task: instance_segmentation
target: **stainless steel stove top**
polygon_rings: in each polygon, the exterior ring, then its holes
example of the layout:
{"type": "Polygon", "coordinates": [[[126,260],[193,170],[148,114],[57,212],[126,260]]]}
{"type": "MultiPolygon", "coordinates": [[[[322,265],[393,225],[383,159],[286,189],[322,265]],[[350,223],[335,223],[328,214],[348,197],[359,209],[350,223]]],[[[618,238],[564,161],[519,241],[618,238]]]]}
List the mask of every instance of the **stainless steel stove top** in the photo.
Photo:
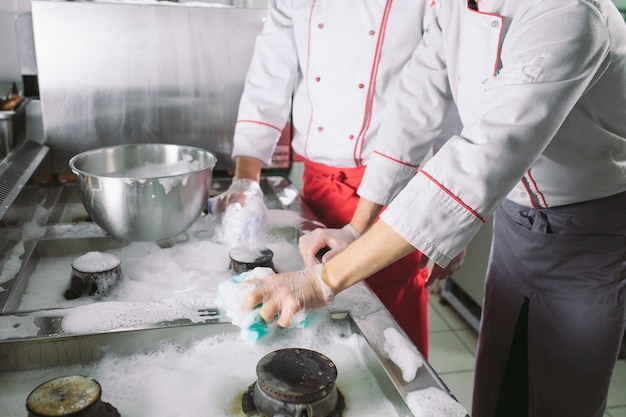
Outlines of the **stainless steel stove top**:
{"type": "MultiPolygon", "coordinates": [[[[208,305],[200,314],[201,320],[176,319],[156,322],[152,324],[87,333],[65,333],[63,326],[64,315],[67,310],[52,304],[34,311],[20,311],[20,303],[38,262],[55,257],[77,256],[91,250],[105,251],[123,247],[131,243],[109,236],[89,219],[79,200],[73,183],[50,183],[25,188],[6,213],[0,224],[0,255],[2,259],[0,281],[0,328],[8,329],[0,339],[0,380],[13,372],[61,367],[98,360],[107,355],[140,351],[160,340],[192,341],[221,332],[233,333],[239,331],[217,307],[208,305]],[[35,329],[25,336],[20,326],[31,326],[35,329]],[[15,329],[20,336],[11,337],[11,329],[15,329]]],[[[346,335],[357,334],[366,342],[362,347],[369,371],[373,374],[387,397],[402,416],[411,414],[404,400],[407,393],[435,386],[454,397],[427,362],[419,370],[417,377],[409,383],[403,381],[401,370],[384,353],[383,329],[394,328],[401,332],[385,308],[363,283],[346,290],[347,295],[373,303],[374,307],[365,314],[348,310],[333,311],[332,325],[341,326],[346,335]]],[[[262,183],[268,208],[295,211],[303,218],[300,226],[279,228],[272,232],[296,245],[298,236],[308,228],[319,225],[301,202],[298,191],[286,178],[279,176],[263,177],[262,183]]],[[[232,179],[217,177],[213,183],[213,194],[226,190],[232,179]]]]}

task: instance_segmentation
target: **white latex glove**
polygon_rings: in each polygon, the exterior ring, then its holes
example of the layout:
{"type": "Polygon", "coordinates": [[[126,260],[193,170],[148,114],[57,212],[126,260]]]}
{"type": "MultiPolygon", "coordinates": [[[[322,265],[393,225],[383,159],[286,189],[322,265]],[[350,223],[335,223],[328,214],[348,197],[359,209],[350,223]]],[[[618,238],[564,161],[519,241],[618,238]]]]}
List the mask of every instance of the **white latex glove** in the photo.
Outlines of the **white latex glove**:
{"type": "Polygon", "coordinates": [[[289,327],[294,316],[301,311],[310,311],[324,306],[334,300],[334,293],[322,278],[322,264],[318,264],[312,269],[289,273],[279,274],[255,281],[253,279],[254,289],[248,293],[242,307],[243,311],[249,311],[262,304],[260,311],[261,318],[268,324],[272,323],[278,316],[278,325],[282,327],[289,327]]]}
{"type": "MultiPolygon", "coordinates": [[[[433,267],[426,281],[425,285],[427,289],[431,287],[436,281],[446,279],[453,275],[453,273],[460,269],[462,267],[465,257],[466,253],[466,249],[463,249],[456,257],[452,259],[448,265],[444,268],[437,265],[428,260],[428,267],[433,267]]],[[[423,259],[427,260],[427,256],[423,256],[423,259]]]]}
{"type": "Polygon", "coordinates": [[[316,256],[323,248],[331,248],[321,256],[321,262],[323,263],[329,260],[355,240],[360,237],[360,233],[353,228],[349,223],[340,229],[330,229],[318,228],[300,237],[299,242],[299,250],[305,266],[311,269],[316,262],[316,256]]]}
{"type": "Polygon", "coordinates": [[[249,179],[233,179],[232,183],[226,191],[214,197],[211,197],[208,202],[208,210],[211,214],[222,215],[226,212],[227,207],[235,203],[239,203],[241,206],[245,206],[248,200],[259,199],[263,200],[263,193],[259,183],[256,181],[249,179]]]}
{"type": "Polygon", "coordinates": [[[221,240],[229,246],[234,247],[244,243],[252,244],[254,246],[262,246],[265,238],[267,209],[263,199],[263,193],[258,182],[247,179],[234,179],[228,190],[218,196],[209,199],[209,211],[221,217],[221,240]]]}

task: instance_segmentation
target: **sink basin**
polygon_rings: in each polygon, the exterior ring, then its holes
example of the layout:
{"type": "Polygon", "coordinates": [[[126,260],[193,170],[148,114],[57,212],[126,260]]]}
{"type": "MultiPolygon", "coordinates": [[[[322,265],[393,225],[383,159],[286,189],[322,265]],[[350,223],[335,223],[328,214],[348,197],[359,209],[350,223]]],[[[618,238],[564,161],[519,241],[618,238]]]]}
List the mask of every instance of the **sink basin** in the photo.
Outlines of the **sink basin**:
{"type": "MultiPolygon", "coordinates": [[[[22,194],[5,217],[10,223],[0,227],[0,232],[8,237],[0,240],[0,247],[5,258],[0,284],[0,312],[28,311],[33,309],[66,307],[91,301],[85,298],[70,303],[61,296],[68,286],[72,260],[90,251],[110,252],[119,256],[119,251],[133,243],[108,235],[91,220],[80,200],[75,183],[51,186],[46,185],[22,194]],[[31,297],[25,297],[34,284],[39,287],[42,299],[31,301],[31,297]],[[34,236],[29,238],[20,226],[26,223],[33,224],[34,236]],[[22,213],[30,212],[31,219],[20,218],[20,206],[22,213]],[[19,264],[19,268],[15,270],[14,262],[19,264]],[[49,270],[42,276],[43,268],[49,270]],[[38,218],[32,212],[40,213],[38,218]]],[[[278,210],[293,202],[284,198],[290,188],[289,182],[281,177],[267,177],[261,181],[268,208],[278,210]]],[[[215,240],[213,226],[201,218],[187,232],[166,241],[156,242],[162,248],[166,248],[195,239],[215,240]]],[[[268,238],[275,242],[287,242],[296,246],[301,231],[298,225],[290,224],[269,225],[268,238]]],[[[216,177],[212,183],[216,195],[225,191],[231,183],[231,178],[216,177]]]]}
{"type": "Polygon", "coordinates": [[[8,290],[0,293],[0,312],[8,312],[28,310],[39,308],[56,308],[63,307],[63,294],[69,284],[72,260],[90,251],[110,252],[127,246],[130,242],[124,240],[106,236],[99,237],[75,237],[40,239],[28,242],[25,246],[25,253],[21,268],[14,278],[2,284],[8,290]],[[36,308],[30,306],[26,307],[20,307],[25,293],[29,290],[29,285],[37,285],[42,288],[42,292],[47,291],[45,298],[36,301],[36,308]],[[47,268],[45,273],[34,274],[43,268],[47,268]],[[38,281],[30,280],[33,275],[40,277],[38,281]]]}
{"type": "Polygon", "coordinates": [[[70,183],[61,188],[58,194],[54,205],[44,224],[48,225],[71,223],[92,222],[93,221],[88,214],[80,199],[75,183],[70,183]]]}

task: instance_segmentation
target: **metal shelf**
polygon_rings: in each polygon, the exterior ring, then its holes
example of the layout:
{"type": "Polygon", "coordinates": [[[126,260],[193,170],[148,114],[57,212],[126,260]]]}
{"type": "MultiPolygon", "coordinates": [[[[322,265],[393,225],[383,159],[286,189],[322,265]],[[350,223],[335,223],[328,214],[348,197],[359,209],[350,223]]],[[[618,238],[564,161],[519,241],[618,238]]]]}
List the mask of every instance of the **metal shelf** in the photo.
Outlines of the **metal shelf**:
{"type": "Polygon", "coordinates": [[[11,152],[0,164],[0,220],[2,218],[29,180],[44,158],[49,151],[49,147],[31,140],[26,140],[11,152]]]}

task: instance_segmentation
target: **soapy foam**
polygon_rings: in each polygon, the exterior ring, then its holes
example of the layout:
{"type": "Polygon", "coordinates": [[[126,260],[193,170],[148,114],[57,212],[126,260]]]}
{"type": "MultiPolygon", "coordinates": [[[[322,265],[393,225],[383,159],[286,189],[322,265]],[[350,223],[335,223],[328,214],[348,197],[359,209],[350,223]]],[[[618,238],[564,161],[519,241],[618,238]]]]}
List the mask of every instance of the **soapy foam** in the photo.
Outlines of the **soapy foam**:
{"type": "Polygon", "coordinates": [[[87,273],[102,272],[111,270],[118,267],[121,262],[117,256],[99,251],[90,251],[74,260],[72,267],[78,271],[87,273]]]}
{"type": "Polygon", "coordinates": [[[402,371],[402,375],[405,382],[410,382],[414,380],[417,374],[418,369],[423,365],[423,360],[416,347],[408,342],[407,338],[402,336],[399,331],[393,328],[387,328],[383,333],[385,340],[383,349],[385,353],[402,371]]]}
{"type": "Polygon", "coordinates": [[[193,161],[190,156],[184,156],[183,159],[173,163],[146,163],[135,168],[125,169],[121,171],[107,174],[108,177],[122,178],[145,179],[167,177],[190,173],[199,169],[199,161],[193,161]]]}
{"type": "Polygon", "coordinates": [[[266,212],[267,224],[276,227],[285,226],[289,226],[298,225],[302,220],[301,216],[297,212],[293,211],[280,210],[276,209],[268,209],[266,212]]]}
{"type": "Polygon", "coordinates": [[[229,251],[229,255],[232,259],[242,263],[254,263],[255,261],[263,256],[262,247],[258,247],[247,245],[240,245],[235,247],[229,251]]]}
{"type": "MultiPolygon", "coordinates": [[[[275,337],[267,338],[255,344],[248,344],[236,333],[208,337],[188,347],[170,342],[146,352],[126,357],[108,355],[98,363],[4,374],[0,380],[0,408],[7,417],[23,416],[25,396],[40,383],[58,376],[72,374],[91,375],[103,384],[103,400],[111,402],[126,416],[168,415],[174,417],[206,414],[206,410],[211,410],[211,416],[244,416],[237,408],[241,393],[255,380],[255,365],[264,354],[280,348],[297,346],[322,352],[334,361],[339,370],[338,385],[349,405],[343,417],[397,416],[395,410],[381,393],[357,346],[366,342],[357,334],[346,338],[343,331],[332,326],[327,319],[328,312],[350,311],[354,318],[364,318],[382,307],[369,301],[365,288],[353,287],[349,293],[340,293],[332,305],[315,312],[308,327],[303,329],[278,329],[275,337]]],[[[70,301],[61,296],[70,279],[68,269],[75,257],[41,259],[31,277],[19,310],[58,307],[75,307],[67,310],[52,310],[16,317],[13,329],[0,329],[0,339],[36,335],[34,318],[43,315],[64,315],[63,326],[67,333],[96,332],[122,328],[147,326],[162,321],[185,319],[195,322],[204,321],[198,310],[215,305],[218,284],[233,277],[228,268],[228,246],[219,243],[194,238],[165,250],[150,242],[134,242],[122,248],[108,251],[122,260],[123,279],[108,298],[96,303],[88,297],[70,301]]],[[[419,395],[409,395],[411,411],[417,416],[440,416],[437,406],[452,412],[443,416],[456,417],[456,403],[448,398],[424,392],[419,395]]],[[[295,271],[304,268],[296,246],[280,238],[270,237],[266,246],[274,252],[274,264],[279,272],[295,271]]],[[[402,369],[403,375],[413,373],[416,362],[396,340],[396,334],[381,334],[374,337],[385,338],[392,360],[402,369]]],[[[210,229],[213,219],[209,216],[199,219],[189,232],[205,237],[215,235],[210,229]]],[[[268,226],[275,222],[286,227],[291,219],[296,227],[301,218],[269,215],[268,226]]]]}
{"type": "Polygon", "coordinates": [[[106,176],[112,178],[122,178],[127,183],[131,184],[135,182],[144,183],[149,179],[156,180],[163,188],[166,195],[175,187],[179,184],[186,185],[191,174],[199,169],[200,165],[199,161],[194,161],[190,155],[184,155],[182,160],[172,163],[147,163],[135,168],[125,169],[120,171],[107,174],[106,176]]]}
{"type": "MultiPolygon", "coordinates": [[[[191,239],[190,241],[178,244],[170,248],[164,249],[151,242],[134,242],[122,248],[109,250],[105,252],[121,259],[122,278],[118,285],[104,301],[128,301],[135,302],[160,300],[182,292],[198,291],[215,292],[219,283],[232,277],[232,273],[229,269],[228,247],[215,242],[191,239]]],[[[92,298],[80,298],[73,300],[66,300],[62,294],[68,286],[71,272],[70,267],[76,256],[41,258],[31,274],[18,310],[25,311],[55,307],[61,308],[72,307],[93,302],[92,298]]],[[[273,261],[279,271],[294,271],[302,268],[302,262],[296,248],[286,240],[277,240],[266,244],[275,254],[273,261]]]]}
{"type": "Polygon", "coordinates": [[[415,417],[465,417],[469,415],[462,405],[454,400],[446,393],[437,388],[431,387],[426,389],[412,392],[407,395],[406,401],[415,417]]]}
{"type": "Polygon", "coordinates": [[[208,414],[212,417],[243,417],[240,407],[241,395],[256,379],[256,365],[263,356],[272,351],[288,347],[300,347],[317,351],[329,357],[338,368],[337,386],[345,397],[348,406],[343,417],[358,417],[399,416],[393,406],[383,395],[375,379],[368,369],[360,347],[365,342],[360,335],[344,336],[338,326],[331,326],[326,316],[321,313],[312,325],[305,329],[280,329],[283,335],[253,345],[243,342],[237,333],[214,335],[188,344],[165,341],[145,351],[126,356],[108,354],[95,364],[9,373],[0,378],[0,406],[5,417],[21,417],[24,413],[24,397],[41,382],[61,375],[78,374],[92,376],[102,385],[102,400],[112,403],[123,416],[132,417],[154,416],[183,417],[208,414]]]}
{"type": "MultiPolygon", "coordinates": [[[[1,271],[0,272],[0,284],[7,282],[14,278],[20,270],[23,261],[22,258],[25,252],[24,242],[28,240],[40,238],[45,234],[45,230],[40,227],[39,223],[43,217],[47,215],[48,210],[39,205],[35,208],[35,212],[32,220],[22,226],[22,238],[11,250],[5,260],[1,271]]],[[[4,288],[0,288],[0,292],[4,291],[4,288]]]]}

